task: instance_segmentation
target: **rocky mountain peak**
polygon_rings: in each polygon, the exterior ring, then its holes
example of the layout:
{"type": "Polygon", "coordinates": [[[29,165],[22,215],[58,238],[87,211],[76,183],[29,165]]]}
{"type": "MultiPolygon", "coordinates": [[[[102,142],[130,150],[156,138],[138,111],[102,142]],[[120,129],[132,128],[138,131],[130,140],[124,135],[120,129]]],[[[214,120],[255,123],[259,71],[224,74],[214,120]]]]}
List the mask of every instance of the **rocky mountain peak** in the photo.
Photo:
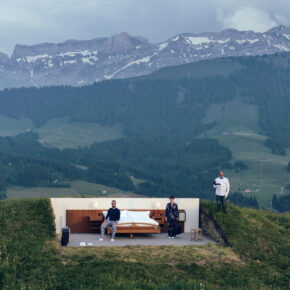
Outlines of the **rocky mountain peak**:
{"type": "Polygon", "coordinates": [[[268,30],[267,33],[281,33],[290,32],[290,26],[289,26],[279,25],[281,26],[274,27],[268,30]]]}
{"type": "Polygon", "coordinates": [[[13,54],[10,59],[5,54],[0,54],[0,62],[2,66],[0,72],[0,78],[5,79],[5,82],[0,83],[0,88],[6,87],[27,86],[71,85],[76,86],[94,83],[105,79],[133,77],[148,74],[163,67],[222,57],[245,56],[271,54],[290,51],[290,27],[278,26],[264,33],[249,31],[241,31],[234,29],[227,29],[220,32],[190,33],[184,33],[176,35],[165,41],[155,44],[150,43],[147,39],[124,32],[111,36],[78,41],[71,39],[61,43],[44,43],[33,45],[16,45],[13,54]]]}
{"type": "Polygon", "coordinates": [[[140,37],[132,36],[125,32],[122,32],[122,33],[114,35],[106,39],[106,51],[109,52],[114,52],[120,50],[128,50],[135,49],[137,45],[138,46],[149,45],[149,41],[147,39],[140,37]]]}

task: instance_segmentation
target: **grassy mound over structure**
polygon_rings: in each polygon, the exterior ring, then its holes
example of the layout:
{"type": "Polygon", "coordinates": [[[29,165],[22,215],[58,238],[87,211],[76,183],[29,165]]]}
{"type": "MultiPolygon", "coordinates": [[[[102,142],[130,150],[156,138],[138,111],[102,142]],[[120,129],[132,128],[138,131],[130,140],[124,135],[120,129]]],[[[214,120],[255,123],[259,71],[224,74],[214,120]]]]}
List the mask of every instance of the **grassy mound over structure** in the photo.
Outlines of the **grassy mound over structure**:
{"type": "Polygon", "coordinates": [[[290,214],[277,214],[267,211],[249,209],[230,206],[226,215],[220,212],[217,212],[215,204],[210,202],[202,201],[201,206],[206,208],[211,215],[216,219],[228,238],[235,253],[240,256],[247,265],[249,272],[249,279],[260,279],[262,285],[266,287],[273,287],[285,289],[289,289],[290,283],[290,214]]]}
{"type": "Polygon", "coordinates": [[[231,248],[209,245],[200,247],[194,246],[178,247],[174,246],[162,247],[138,247],[92,248],[60,248],[56,239],[53,221],[53,213],[49,199],[35,199],[23,200],[8,200],[0,202],[0,289],[150,289],[212,289],[216,288],[229,289],[233,288],[250,289],[285,289],[289,288],[289,234],[290,218],[289,214],[273,214],[267,212],[230,207],[228,215],[224,216],[216,212],[214,204],[209,202],[202,203],[220,224],[232,244],[231,248]]]}

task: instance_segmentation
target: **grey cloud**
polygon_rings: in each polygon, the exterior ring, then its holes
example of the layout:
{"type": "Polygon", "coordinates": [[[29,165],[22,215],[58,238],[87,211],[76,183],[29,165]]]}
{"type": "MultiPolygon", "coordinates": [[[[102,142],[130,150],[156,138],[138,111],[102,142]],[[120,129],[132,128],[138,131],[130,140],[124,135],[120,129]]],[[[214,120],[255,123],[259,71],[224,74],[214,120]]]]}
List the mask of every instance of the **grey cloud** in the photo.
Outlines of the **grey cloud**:
{"type": "Polygon", "coordinates": [[[0,51],[11,54],[13,48],[16,43],[29,44],[44,42],[59,42],[69,39],[88,39],[96,37],[107,36],[124,31],[134,35],[146,37],[152,42],[159,42],[179,33],[186,32],[218,31],[225,28],[249,29],[259,31],[266,30],[275,25],[283,24],[287,26],[290,15],[290,0],[245,0],[241,1],[235,0],[40,0],[7,0],[0,3],[0,51]]]}

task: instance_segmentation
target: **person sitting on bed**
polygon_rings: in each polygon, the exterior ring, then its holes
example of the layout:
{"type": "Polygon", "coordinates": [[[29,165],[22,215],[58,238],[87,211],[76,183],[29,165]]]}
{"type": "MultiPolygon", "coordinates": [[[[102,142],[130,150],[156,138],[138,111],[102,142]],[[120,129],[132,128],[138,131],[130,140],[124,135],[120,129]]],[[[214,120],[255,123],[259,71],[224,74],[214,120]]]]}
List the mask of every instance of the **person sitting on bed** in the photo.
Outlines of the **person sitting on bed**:
{"type": "Polygon", "coordinates": [[[166,217],[167,218],[165,218],[168,223],[168,238],[174,239],[176,235],[175,230],[176,224],[179,219],[179,215],[178,206],[175,202],[174,204],[174,196],[170,196],[169,198],[170,202],[167,204],[166,209],[166,214],[165,212],[166,217]]]}
{"type": "Polygon", "coordinates": [[[105,230],[108,227],[112,227],[112,231],[111,242],[114,242],[114,239],[118,222],[120,219],[120,211],[116,206],[116,201],[114,200],[112,200],[112,208],[109,209],[105,218],[105,220],[102,224],[101,227],[101,237],[99,240],[99,241],[103,241],[105,230]]]}

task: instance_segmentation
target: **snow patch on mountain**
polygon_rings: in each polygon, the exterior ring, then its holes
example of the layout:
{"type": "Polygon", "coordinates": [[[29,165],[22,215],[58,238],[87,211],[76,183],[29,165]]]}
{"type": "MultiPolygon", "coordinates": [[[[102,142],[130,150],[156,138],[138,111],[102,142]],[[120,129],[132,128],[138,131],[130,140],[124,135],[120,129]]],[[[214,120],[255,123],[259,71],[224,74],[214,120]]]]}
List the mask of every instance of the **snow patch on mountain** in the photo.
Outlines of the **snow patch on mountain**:
{"type": "Polygon", "coordinates": [[[164,49],[168,46],[168,42],[166,42],[159,45],[159,50],[163,50],[164,49]]]}
{"type": "Polygon", "coordinates": [[[195,45],[200,45],[204,43],[209,43],[213,40],[208,39],[210,38],[205,37],[189,36],[191,37],[186,37],[186,41],[190,44],[195,45]]]}
{"type": "Polygon", "coordinates": [[[177,36],[172,39],[170,40],[173,41],[178,41],[180,37],[181,36],[177,36]]]}
{"type": "Polygon", "coordinates": [[[78,62],[76,61],[78,60],[73,59],[75,60],[65,60],[63,61],[64,65],[70,64],[68,65],[70,65],[78,62]]]}
{"type": "Polygon", "coordinates": [[[151,57],[152,56],[149,56],[145,57],[141,59],[136,60],[129,63],[125,66],[124,65],[123,69],[127,69],[126,68],[131,66],[135,64],[139,65],[141,63],[148,63],[150,61],[151,57]]]}
{"type": "Polygon", "coordinates": [[[280,44],[274,44],[274,48],[275,46],[277,48],[283,52],[288,51],[290,51],[290,48],[280,44]]]}
{"type": "Polygon", "coordinates": [[[46,43],[30,46],[17,44],[11,57],[0,53],[0,67],[7,77],[0,88],[22,86],[77,85],[84,85],[107,79],[133,77],[148,74],[163,67],[172,66],[214,58],[234,56],[248,56],[279,53],[290,51],[290,27],[280,26],[263,33],[259,33],[251,31],[239,31],[235,29],[228,29],[220,32],[195,34],[187,33],[176,35],[166,41],[154,45],[144,38],[123,33],[106,38],[97,38],[85,41],[70,40],[62,43],[46,43]]]}
{"type": "Polygon", "coordinates": [[[41,54],[43,55],[29,56],[28,56],[23,59],[29,63],[31,63],[37,61],[39,59],[47,58],[51,57],[47,54],[41,54]]]}

